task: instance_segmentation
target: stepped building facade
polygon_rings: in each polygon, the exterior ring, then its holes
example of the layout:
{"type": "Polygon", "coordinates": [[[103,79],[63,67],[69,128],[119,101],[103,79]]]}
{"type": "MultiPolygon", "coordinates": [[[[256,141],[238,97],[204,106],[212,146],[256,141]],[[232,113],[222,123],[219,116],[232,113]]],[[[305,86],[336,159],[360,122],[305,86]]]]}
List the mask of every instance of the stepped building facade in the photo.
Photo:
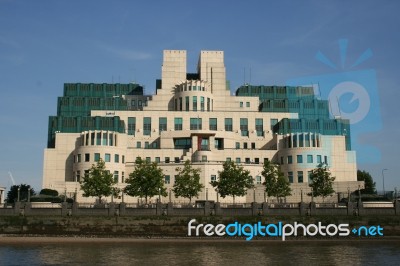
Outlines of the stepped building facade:
{"type": "MultiPolygon", "coordinates": [[[[78,202],[90,201],[94,198],[83,198],[78,183],[91,166],[101,158],[106,162],[106,166],[114,175],[118,187],[123,188],[125,180],[134,169],[134,163],[137,157],[156,162],[163,170],[167,190],[170,194],[163,201],[185,201],[171,194],[177,167],[182,166],[185,160],[190,160],[195,168],[201,168],[201,181],[205,187],[199,196],[199,200],[217,200],[217,195],[210,182],[216,179],[224,161],[231,160],[249,170],[256,185],[245,197],[239,198],[236,202],[265,201],[262,172],[263,161],[268,160],[281,165],[281,169],[291,184],[293,195],[286,198],[287,203],[307,200],[309,173],[320,163],[326,163],[335,178],[334,190],[346,198],[348,191],[357,190],[362,183],[357,182],[356,154],[351,149],[349,120],[330,117],[328,101],[316,98],[312,87],[265,86],[242,85],[232,96],[227,82],[223,51],[201,51],[197,67],[197,73],[187,73],[186,50],[165,50],[163,57],[161,80],[156,80],[156,95],[144,95],[142,86],[135,84],[85,84],[81,83],[65,84],[63,96],[58,98],[57,115],[49,117],[48,143],[44,153],[43,187],[57,190],[70,196],[76,193],[78,202]]],[[[125,196],[115,201],[137,202],[138,198],[125,196]]],[[[233,202],[230,198],[218,198],[219,202],[233,202]]],[[[339,200],[336,196],[329,199],[333,201],[339,200]]]]}

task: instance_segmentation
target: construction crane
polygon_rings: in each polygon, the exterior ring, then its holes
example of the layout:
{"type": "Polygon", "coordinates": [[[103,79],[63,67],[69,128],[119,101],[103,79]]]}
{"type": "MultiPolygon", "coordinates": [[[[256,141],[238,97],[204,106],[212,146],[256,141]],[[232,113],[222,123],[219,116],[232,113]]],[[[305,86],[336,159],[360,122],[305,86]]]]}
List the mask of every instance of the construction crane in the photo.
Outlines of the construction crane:
{"type": "Polygon", "coordinates": [[[9,171],[8,173],[10,178],[13,185],[15,185],[15,181],[11,172],[9,171]]]}

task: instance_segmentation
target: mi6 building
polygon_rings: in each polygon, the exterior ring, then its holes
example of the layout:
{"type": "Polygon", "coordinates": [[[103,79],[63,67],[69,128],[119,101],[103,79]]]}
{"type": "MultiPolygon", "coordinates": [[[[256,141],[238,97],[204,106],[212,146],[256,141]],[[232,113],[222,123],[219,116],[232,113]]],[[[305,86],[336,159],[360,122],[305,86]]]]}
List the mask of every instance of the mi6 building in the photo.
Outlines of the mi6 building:
{"type": "MultiPolygon", "coordinates": [[[[167,191],[171,193],[177,168],[187,160],[192,162],[193,167],[201,169],[201,181],[205,187],[199,195],[199,200],[217,200],[217,195],[210,182],[216,179],[224,161],[233,161],[250,171],[256,185],[245,197],[237,198],[235,202],[265,201],[262,171],[264,160],[280,164],[281,170],[290,182],[293,195],[286,198],[286,202],[299,202],[310,190],[308,185],[310,171],[321,163],[326,163],[335,179],[334,190],[347,196],[348,191],[355,191],[359,186],[356,176],[356,154],[351,149],[349,120],[330,117],[328,101],[316,98],[312,87],[264,86],[244,85],[236,90],[236,95],[232,95],[227,81],[223,51],[201,51],[196,73],[187,73],[187,55],[185,50],[165,50],[163,57],[161,79],[156,81],[156,94],[146,96],[141,85],[132,83],[124,84],[68,83],[64,85],[63,96],[58,98],[56,116],[49,117],[48,142],[44,155],[43,187],[57,190],[62,194],[72,195],[77,190],[77,200],[94,202],[94,198],[83,198],[79,182],[91,166],[101,158],[106,162],[106,167],[114,176],[118,187],[123,188],[125,180],[133,170],[137,157],[157,163],[163,170],[167,191]]],[[[127,202],[137,202],[137,198],[126,196],[122,198],[127,202]]],[[[172,194],[172,200],[184,202],[183,198],[176,198],[172,194]]],[[[232,202],[230,198],[218,199],[222,202],[232,202]]],[[[337,201],[336,195],[327,200],[337,201]]]]}

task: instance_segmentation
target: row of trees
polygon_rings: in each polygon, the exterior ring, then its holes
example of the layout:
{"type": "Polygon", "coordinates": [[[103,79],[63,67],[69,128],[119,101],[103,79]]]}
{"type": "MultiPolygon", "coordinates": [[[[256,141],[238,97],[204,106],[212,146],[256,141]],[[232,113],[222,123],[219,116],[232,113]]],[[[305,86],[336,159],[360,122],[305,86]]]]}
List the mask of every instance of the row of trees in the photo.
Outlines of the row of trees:
{"type": "MultiPolygon", "coordinates": [[[[161,168],[154,162],[149,162],[137,157],[134,170],[125,181],[126,185],[122,192],[130,196],[144,198],[147,204],[148,199],[157,195],[166,197],[168,194],[164,185],[164,175],[161,168]]],[[[235,203],[235,197],[245,196],[248,189],[254,188],[254,181],[249,171],[231,161],[228,161],[223,164],[223,170],[218,172],[218,179],[210,182],[218,194],[223,198],[230,195],[235,203]]],[[[101,203],[101,197],[116,196],[122,191],[115,187],[116,182],[113,177],[112,173],[106,170],[105,163],[101,158],[96,164],[92,166],[81,182],[81,188],[85,197],[97,197],[101,203]]],[[[176,197],[181,197],[189,199],[190,204],[192,199],[197,197],[204,187],[200,182],[200,169],[193,168],[189,160],[184,163],[183,168],[177,167],[176,169],[177,173],[172,191],[176,197]]],[[[268,197],[275,197],[280,198],[292,195],[289,182],[280,170],[279,165],[266,161],[263,166],[263,170],[261,174],[264,178],[265,191],[268,197]]],[[[332,177],[326,166],[322,165],[313,170],[310,177],[312,182],[309,184],[312,189],[312,195],[326,197],[334,192],[332,185],[335,178],[332,177]]]]}

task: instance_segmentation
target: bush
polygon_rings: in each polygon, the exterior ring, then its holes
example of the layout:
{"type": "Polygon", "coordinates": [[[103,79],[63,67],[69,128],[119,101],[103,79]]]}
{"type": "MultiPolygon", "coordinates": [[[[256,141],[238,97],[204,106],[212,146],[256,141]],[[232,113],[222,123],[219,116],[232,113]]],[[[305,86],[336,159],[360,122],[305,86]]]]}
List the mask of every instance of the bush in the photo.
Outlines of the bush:
{"type": "Polygon", "coordinates": [[[44,188],[46,189],[42,189],[39,194],[44,195],[46,195],[56,197],[59,195],[58,192],[58,191],[51,189],[44,188]]]}

